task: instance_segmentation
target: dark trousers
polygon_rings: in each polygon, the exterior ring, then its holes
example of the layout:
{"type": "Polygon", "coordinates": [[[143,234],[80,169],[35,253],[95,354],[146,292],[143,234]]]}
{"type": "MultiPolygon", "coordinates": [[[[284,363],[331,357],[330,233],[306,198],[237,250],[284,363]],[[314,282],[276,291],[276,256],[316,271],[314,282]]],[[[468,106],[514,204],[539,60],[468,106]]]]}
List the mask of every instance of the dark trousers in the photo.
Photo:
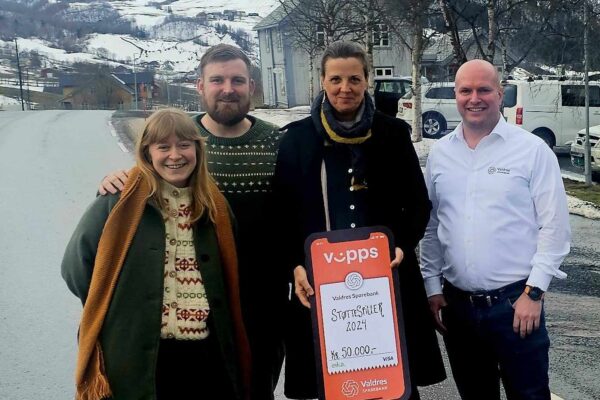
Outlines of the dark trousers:
{"type": "Polygon", "coordinates": [[[263,336],[259,338],[255,336],[251,339],[252,363],[252,400],[274,400],[274,392],[278,382],[283,363],[284,355],[284,350],[282,338],[264,332],[264,330],[270,329],[266,324],[263,328],[263,336]]]}
{"type": "Polygon", "coordinates": [[[184,399],[204,399],[208,400],[221,399],[236,399],[232,382],[225,368],[216,338],[212,334],[204,340],[193,340],[189,341],[166,339],[160,341],[156,377],[157,400],[184,399]]]}
{"type": "Polygon", "coordinates": [[[454,287],[447,282],[444,286],[444,293],[448,306],[442,310],[442,319],[447,329],[444,339],[454,379],[463,400],[500,400],[500,379],[502,379],[508,400],[550,400],[548,371],[549,363],[548,359],[549,341],[542,310],[540,328],[523,339],[513,331],[514,303],[524,291],[525,280],[494,291],[480,293],[473,296],[454,287]]]}

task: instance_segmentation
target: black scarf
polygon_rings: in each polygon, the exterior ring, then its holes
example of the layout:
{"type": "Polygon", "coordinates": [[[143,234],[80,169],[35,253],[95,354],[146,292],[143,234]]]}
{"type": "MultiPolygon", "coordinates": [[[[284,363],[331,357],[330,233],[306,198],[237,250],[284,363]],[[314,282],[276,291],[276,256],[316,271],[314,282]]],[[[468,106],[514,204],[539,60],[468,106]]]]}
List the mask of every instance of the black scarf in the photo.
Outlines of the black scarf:
{"type": "Polygon", "coordinates": [[[335,117],[333,107],[325,95],[323,90],[313,102],[311,109],[311,116],[313,123],[326,142],[333,144],[335,146],[343,146],[349,149],[351,156],[351,167],[353,171],[352,185],[357,189],[366,188],[365,176],[366,170],[366,161],[364,155],[364,150],[361,144],[368,140],[371,136],[371,129],[375,108],[370,96],[366,92],[363,100],[365,107],[360,120],[348,128],[342,125],[335,117]]]}

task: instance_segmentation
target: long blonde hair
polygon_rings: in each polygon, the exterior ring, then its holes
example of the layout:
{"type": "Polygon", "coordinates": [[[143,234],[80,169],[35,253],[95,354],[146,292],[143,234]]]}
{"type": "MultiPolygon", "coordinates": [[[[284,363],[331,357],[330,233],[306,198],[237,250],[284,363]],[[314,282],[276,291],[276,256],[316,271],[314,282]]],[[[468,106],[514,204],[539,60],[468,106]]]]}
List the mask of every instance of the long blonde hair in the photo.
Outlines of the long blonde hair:
{"type": "Polygon", "coordinates": [[[196,165],[189,179],[192,197],[192,205],[191,222],[195,222],[207,213],[213,223],[216,219],[216,208],[213,196],[213,190],[218,190],[212,177],[208,171],[205,148],[205,139],[201,137],[191,117],[184,112],[174,108],[167,108],[153,113],[148,119],[142,133],[137,139],[136,150],[136,163],[144,177],[149,183],[151,187],[150,195],[158,204],[163,211],[166,207],[165,201],[160,194],[163,180],[153,167],[149,152],[149,146],[164,140],[174,133],[180,139],[193,141],[196,149],[196,165]]]}

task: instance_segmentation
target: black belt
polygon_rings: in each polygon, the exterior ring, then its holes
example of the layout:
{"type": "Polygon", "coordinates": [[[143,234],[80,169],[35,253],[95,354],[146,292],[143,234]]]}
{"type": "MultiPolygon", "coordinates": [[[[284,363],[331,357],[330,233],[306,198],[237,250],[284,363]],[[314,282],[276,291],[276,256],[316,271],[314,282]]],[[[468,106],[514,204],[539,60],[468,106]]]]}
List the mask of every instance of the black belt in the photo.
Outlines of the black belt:
{"type": "Polygon", "coordinates": [[[463,290],[456,287],[447,281],[444,281],[444,295],[451,298],[469,301],[474,307],[491,307],[496,304],[503,302],[510,294],[524,290],[526,280],[521,280],[494,290],[484,291],[476,291],[472,292],[463,290]]]}

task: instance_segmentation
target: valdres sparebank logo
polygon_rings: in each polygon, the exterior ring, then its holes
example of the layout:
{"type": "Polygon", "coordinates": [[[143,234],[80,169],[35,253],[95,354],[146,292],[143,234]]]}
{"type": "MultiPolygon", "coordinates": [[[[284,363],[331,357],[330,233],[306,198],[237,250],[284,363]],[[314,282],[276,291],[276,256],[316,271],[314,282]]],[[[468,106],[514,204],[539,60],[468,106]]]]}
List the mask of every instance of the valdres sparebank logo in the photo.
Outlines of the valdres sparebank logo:
{"type": "Polygon", "coordinates": [[[353,380],[346,380],[342,385],[341,390],[343,395],[349,398],[354,397],[359,394],[359,386],[357,382],[353,380]]]}
{"type": "Polygon", "coordinates": [[[343,395],[349,398],[357,396],[360,392],[367,393],[371,393],[376,392],[387,389],[388,381],[385,379],[371,379],[363,380],[358,383],[355,381],[350,379],[345,381],[342,385],[341,390],[343,395]]]}

